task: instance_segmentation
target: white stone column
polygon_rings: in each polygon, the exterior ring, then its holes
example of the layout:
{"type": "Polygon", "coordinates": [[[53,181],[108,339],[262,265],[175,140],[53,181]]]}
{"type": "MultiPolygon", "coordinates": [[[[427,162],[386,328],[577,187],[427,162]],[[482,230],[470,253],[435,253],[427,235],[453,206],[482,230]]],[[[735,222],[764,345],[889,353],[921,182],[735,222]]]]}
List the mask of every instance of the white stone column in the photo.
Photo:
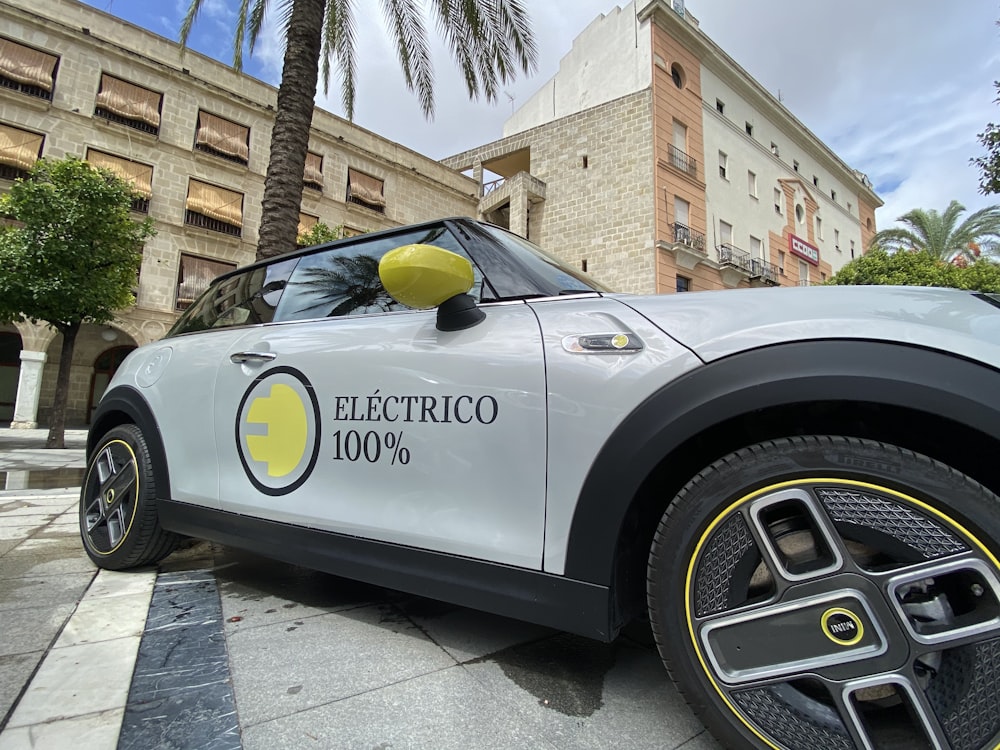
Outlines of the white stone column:
{"type": "Polygon", "coordinates": [[[18,429],[34,429],[38,427],[37,417],[44,364],[47,358],[46,352],[21,350],[20,355],[21,363],[19,375],[17,394],[13,419],[11,423],[11,428],[18,429]]]}

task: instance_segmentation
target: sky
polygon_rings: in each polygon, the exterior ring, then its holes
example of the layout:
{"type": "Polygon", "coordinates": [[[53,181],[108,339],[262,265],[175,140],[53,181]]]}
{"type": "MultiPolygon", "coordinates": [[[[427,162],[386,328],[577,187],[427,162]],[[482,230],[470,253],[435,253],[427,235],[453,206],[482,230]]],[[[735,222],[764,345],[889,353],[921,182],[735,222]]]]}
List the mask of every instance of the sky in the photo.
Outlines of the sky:
{"type": "MultiPolygon", "coordinates": [[[[885,204],[875,215],[879,228],[891,227],[897,217],[914,208],[944,210],[953,198],[972,211],[1000,202],[1000,196],[982,196],[978,191],[979,173],[968,161],[984,152],[976,138],[988,122],[1000,122],[994,81],[1000,78],[1000,0],[959,0],[948,4],[930,0],[686,0],[687,9],[700,21],[700,28],[848,164],[868,175],[885,204]]],[[[469,101],[460,77],[429,21],[435,77],[435,117],[428,122],[421,114],[416,97],[406,91],[395,55],[383,30],[380,5],[372,0],[357,0],[358,80],[354,123],[437,160],[501,137],[503,121],[558,71],[559,59],[571,49],[573,39],[595,18],[625,3],[612,0],[526,0],[538,46],[537,71],[506,86],[496,102],[469,101]]],[[[175,41],[189,0],[85,0],[89,4],[175,41]]],[[[231,64],[236,0],[205,0],[189,44],[198,51],[231,64]]],[[[280,81],[282,47],[269,22],[252,57],[244,59],[244,71],[273,85],[280,81]]],[[[332,75],[329,94],[318,92],[317,105],[341,116],[339,83],[332,75]]]]}

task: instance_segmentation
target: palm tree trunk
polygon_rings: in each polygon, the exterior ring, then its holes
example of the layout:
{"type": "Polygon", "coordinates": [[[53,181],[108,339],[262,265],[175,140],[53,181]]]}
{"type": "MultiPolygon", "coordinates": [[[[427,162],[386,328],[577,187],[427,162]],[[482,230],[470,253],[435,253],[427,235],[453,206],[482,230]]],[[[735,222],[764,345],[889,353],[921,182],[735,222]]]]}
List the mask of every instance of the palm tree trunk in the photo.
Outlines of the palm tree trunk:
{"type": "Polygon", "coordinates": [[[49,430],[46,442],[46,448],[61,449],[65,447],[64,437],[65,431],[65,416],[75,342],[81,326],[79,321],[66,326],[59,326],[59,330],[63,337],[61,351],[61,356],[58,372],[49,430]]]}
{"type": "Polygon", "coordinates": [[[277,97],[277,107],[271,141],[269,162],[265,180],[257,254],[258,259],[270,257],[295,249],[297,229],[303,188],[303,174],[318,78],[325,0],[294,0],[288,26],[282,76],[277,97]]]}

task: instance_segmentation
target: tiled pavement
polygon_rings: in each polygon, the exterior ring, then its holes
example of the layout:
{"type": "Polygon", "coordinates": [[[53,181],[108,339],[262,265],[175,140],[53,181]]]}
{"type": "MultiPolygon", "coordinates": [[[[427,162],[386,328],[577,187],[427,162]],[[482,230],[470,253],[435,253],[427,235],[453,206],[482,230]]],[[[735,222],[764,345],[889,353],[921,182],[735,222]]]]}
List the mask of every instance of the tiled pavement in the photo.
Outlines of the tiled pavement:
{"type": "MultiPolygon", "coordinates": [[[[193,543],[152,570],[123,573],[97,572],[81,549],[76,528],[77,489],[0,491],[0,750],[38,747],[91,750],[166,748],[279,749],[283,748],[446,749],[494,748],[564,750],[617,747],[717,749],[669,684],[646,630],[639,628],[609,645],[469,610],[361,584],[205,543],[193,543]]],[[[0,471],[9,470],[13,450],[0,429],[0,471]]],[[[58,463],[52,452],[38,460],[58,463]]]]}

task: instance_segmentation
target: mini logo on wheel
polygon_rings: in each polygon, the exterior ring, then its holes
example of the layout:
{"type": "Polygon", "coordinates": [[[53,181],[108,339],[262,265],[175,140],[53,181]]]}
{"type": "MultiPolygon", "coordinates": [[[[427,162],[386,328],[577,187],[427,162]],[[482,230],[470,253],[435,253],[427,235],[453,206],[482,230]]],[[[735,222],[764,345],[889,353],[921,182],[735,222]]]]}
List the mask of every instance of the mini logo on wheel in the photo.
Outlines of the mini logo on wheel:
{"type": "Polygon", "coordinates": [[[300,487],[309,477],[317,461],[320,445],[320,415],[318,403],[312,385],[300,371],[287,367],[278,367],[263,373],[254,380],[240,402],[236,422],[236,440],[239,457],[249,480],[261,492],[273,496],[284,495],[300,487]]]}
{"type": "Polygon", "coordinates": [[[851,646],[860,642],[864,635],[864,627],[860,617],[846,608],[832,608],[825,611],[821,617],[821,626],[825,635],[836,644],[843,646],[851,646]]]}

